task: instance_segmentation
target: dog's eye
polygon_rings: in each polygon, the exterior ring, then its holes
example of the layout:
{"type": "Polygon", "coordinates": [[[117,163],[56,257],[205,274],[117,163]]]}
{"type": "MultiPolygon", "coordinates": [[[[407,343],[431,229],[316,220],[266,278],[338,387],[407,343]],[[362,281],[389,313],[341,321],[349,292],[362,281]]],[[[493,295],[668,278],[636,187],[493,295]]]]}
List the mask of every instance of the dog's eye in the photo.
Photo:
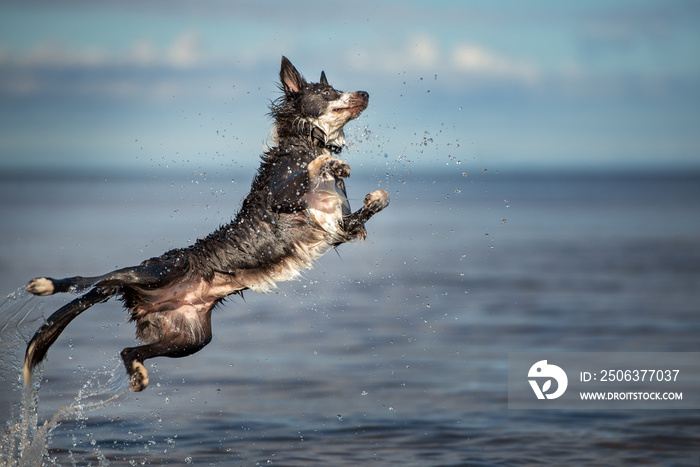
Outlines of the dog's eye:
{"type": "Polygon", "coordinates": [[[322,95],[326,97],[330,96],[331,94],[332,93],[328,90],[324,90],[323,92],[322,90],[322,95]]]}

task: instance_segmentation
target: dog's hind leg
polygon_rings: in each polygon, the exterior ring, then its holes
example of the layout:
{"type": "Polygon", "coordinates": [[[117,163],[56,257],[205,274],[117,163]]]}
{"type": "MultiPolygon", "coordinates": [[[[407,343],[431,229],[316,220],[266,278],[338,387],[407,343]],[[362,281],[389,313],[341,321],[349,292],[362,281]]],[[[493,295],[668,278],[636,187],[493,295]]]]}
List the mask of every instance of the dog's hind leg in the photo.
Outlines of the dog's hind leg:
{"type": "Polygon", "coordinates": [[[171,262],[155,260],[138,266],[125,268],[113,271],[102,276],[90,277],[83,277],[79,276],[60,279],[47,278],[43,277],[33,279],[26,285],[26,290],[35,295],[44,296],[62,292],[79,291],[95,286],[108,286],[137,285],[147,287],[165,284],[180,274],[180,269],[171,262]]]}
{"type": "Polygon", "coordinates": [[[85,277],[77,276],[75,277],[60,279],[41,277],[33,279],[26,285],[26,290],[34,295],[43,296],[51,295],[57,293],[73,291],[77,291],[93,285],[101,279],[101,276],[93,277],[85,277]]]}
{"type": "MultiPolygon", "coordinates": [[[[130,386],[133,391],[138,392],[144,390],[149,382],[148,373],[143,363],[147,359],[163,356],[173,358],[178,358],[187,356],[197,352],[207,345],[212,340],[211,319],[211,309],[194,317],[181,320],[177,323],[169,322],[165,323],[159,320],[147,325],[154,325],[157,329],[152,332],[159,334],[159,338],[156,342],[136,347],[125,348],[121,351],[121,356],[127,371],[130,376],[130,386]]],[[[141,321],[138,328],[141,328],[141,321]]]]}
{"type": "Polygon", "coordinates": [[[348,216],[344,217],[344,229],[346,233],[352,237],[365,237],[366,233],[364,227],[364,223],[368,221],[372,216],[387,207],[389,203],[389,194],[383,190],[377,190],[365,196],[363,207],[348,216]]]}
{"type": "Polygon", "coordinates": [[[93,288],[89,292],[65,305],[51,315],[35,334],[28,344],[25,355],[25,360],[23,369],[25,384],[29,384],[31,377],[31,372],[36,365],[43,360],[49,348],[56,340],[68,324],[76,317],[88,308],[96,304],[106,300],[114,293],[114,290],[109,288],[93,288]]]}

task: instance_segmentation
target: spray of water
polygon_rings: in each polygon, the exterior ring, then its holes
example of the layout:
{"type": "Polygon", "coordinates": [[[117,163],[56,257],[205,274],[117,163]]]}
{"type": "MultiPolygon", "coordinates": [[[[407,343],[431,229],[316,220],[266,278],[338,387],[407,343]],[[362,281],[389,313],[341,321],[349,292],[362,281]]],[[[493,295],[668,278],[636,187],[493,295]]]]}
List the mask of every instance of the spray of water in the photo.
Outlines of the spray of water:
{"type": "Polygon", "coordinates": [[[0,439],[0,467],[21,466],[40,466],[48,452],[51,434],[63,419],[70,417],[85,419],[87,413],[115,403],[125,394],[129,392],[128,379],[122,365],[115,361],[114,369],[89,372],[87,381],[79,391],[72,403],[60,409],[48,420],[39,425],[37,412],[39,388],[42,377],[41,365],[36,369],[29,387],[24,386],[22,373],[23,353],[28,340],[44,319],[42,313],[42,300],[37,300],[21,288],[10,294],[0,303],[0,382],[3,386],[0,412],[9,415],[0,439]]]}

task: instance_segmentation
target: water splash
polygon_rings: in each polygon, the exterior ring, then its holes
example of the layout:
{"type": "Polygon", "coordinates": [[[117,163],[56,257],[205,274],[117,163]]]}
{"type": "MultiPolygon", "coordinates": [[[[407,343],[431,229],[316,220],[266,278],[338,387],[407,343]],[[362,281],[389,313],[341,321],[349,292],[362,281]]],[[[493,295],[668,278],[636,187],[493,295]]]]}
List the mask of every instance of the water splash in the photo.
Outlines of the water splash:
{"type": "Polygon", "coordinates": [[[72,403],[60,409],[49,419],[39,426],[37,412],[39,391],[43,373],[41,364],[36,368],[30,386],[24,387],[22,372],[23,352],[30,337],[44,320],[42,311],[44,301],[36,299],[21,287],[6,297],[0,304],[0,381],[7,389],[3,388],[2,406],[0,411],[8,416],[0,440],[0,467],[29,466],[40,466],[48,452],[51,434],[62,420],[72,416],[78,419],[85,419],[87,413],[113,404],[125,394],[130,392],[126,372],[120,362],[115,362],[114,369],[89,372],[87,381],[79,391],[72,403]]]}
{"type": "MultiPolygon", "coordinates": [[[[31,334],[39,325],[43,318],[41,313],[42,301],[37,300],[22,287],[6,296],[0,305],[0,382],[4,385],[1,412],[9,416],[2,434],[0,450],[0,466],[25,465],[39,465],[42,461],[33,462],[29,460],[34,450],[32,444],[37,424],[37,387],[24,388],[21,369],[22,365],[22,353],[31,334]]],[[[42,373],[39,367],[37,373],[42,373]]]]}

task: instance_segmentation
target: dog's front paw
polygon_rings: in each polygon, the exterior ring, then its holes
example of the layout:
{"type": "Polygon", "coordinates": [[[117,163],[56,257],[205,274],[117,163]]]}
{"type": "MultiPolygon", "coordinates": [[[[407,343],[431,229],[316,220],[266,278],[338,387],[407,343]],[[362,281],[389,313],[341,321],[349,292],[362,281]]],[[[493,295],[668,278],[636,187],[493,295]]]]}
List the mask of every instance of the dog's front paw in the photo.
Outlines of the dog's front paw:
{"type": "Polygon", "coordinates": [[[339,159],[335,158],[331,158],[328,165],[329,169],[333,174],[339,178],[346,178],[350,176],[351,169],[349,165],[345,162],[339,159]]]}
{"type": "Polygon", "coordinates": [[[381,211],[389,205],[389,194],[384,190],[377,190],[365,196],[364,203],[365,208],[375,213],[381,211]]]}
{"type": "Polygon", "coordinates": [[[346,178],[350,176],[350,167],[347,163],[328,154],[322,154],[308,164],[307,169],[309,175],[313,180],[317,180],[322,176],[324,172],[329,172],[339,178],[346,178]]]}
{"type": "Polygon", "coordinates": [[[31,280],[25,287],[27,291],[35,295],[41,296],[45,296],[53,294],[55,289],[53,282],[51,279],[40,277],[31,280]]]}

